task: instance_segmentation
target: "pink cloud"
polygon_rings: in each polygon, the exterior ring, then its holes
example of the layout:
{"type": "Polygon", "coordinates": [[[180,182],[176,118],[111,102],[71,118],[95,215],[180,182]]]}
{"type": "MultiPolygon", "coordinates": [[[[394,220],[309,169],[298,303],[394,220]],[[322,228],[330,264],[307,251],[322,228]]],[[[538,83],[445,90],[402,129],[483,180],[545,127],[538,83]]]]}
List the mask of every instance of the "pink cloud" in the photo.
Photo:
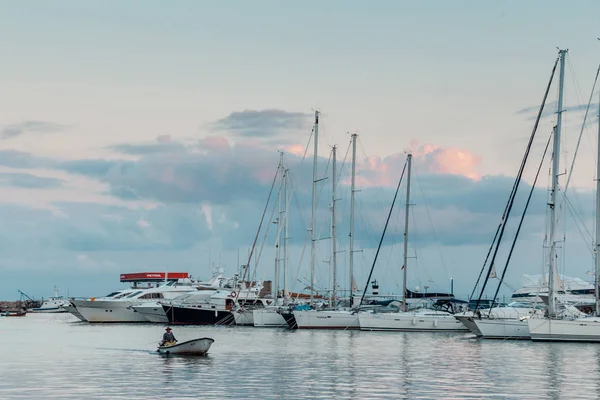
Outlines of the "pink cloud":
{"type": "Polygon", "coordinates": [[[395,186],[398,180],[406,159],[407,152],[413,152],[413,165],[421,172],[440,174],[460,175],[476,181],[481,178],[478,168],[481,163],[481,157],[466,150],[455,147],[443,147],[439,145],[427,143],[419,145],[416,140],[412,140],[409,147],[405,153],[396,153],[383,158],[376,156],[369,156],[357,164],[357,184],[362,187],[385,186],[395,186]]]}
{"type": "Polygon", "coordinates": [[[302,157],[304,155],[305,149],[303,145],[301,144],[291,144],[293,145],[289,145],[285,148],[285,152],[287,152],[294,155],[302,157]]]}
{"type": "Polygon", "coordinates": [[[450,147],[444,148],[438,145],[432,144],[424,144],[420,145],[414,139],[411,143],[411,148],[414,159],[424,167],[427,172],[436,173],[458,175],[464,176],[474,180],[482,179],[478,169],[481,163],[481,157],[466,150],[455,147],[450,147]]]}

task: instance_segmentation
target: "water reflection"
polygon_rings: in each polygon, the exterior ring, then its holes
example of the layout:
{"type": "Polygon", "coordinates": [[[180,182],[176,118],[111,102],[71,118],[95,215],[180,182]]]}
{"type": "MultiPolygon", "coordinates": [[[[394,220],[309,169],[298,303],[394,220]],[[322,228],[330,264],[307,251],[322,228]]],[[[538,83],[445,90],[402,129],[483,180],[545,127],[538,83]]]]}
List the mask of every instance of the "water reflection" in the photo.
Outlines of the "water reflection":
{"type": "Polygon", "coordinates": [[[296,331],[231,327],[176,327],[179,340],[205,336],[216,339],[208,356],[196,357],[158,354],[155,349],[164,327],[149,325],[91,325],[49,316],[33,315],[17,321],[6,319],[0,321],[0,334],[11,339],[0,343],[2,358],[0,365],[0,399],[58,398],[63,399],[209,398],[219,399],[228,398],[262,399],[279,398],[437,398],[516,398],[591,399],[600,398],[600,386],[597,378],[600,371],[600,346],[592,344],[534,343],[526,341],[487,341],[460,334],[362,332],[358,331],[296,331]]]}

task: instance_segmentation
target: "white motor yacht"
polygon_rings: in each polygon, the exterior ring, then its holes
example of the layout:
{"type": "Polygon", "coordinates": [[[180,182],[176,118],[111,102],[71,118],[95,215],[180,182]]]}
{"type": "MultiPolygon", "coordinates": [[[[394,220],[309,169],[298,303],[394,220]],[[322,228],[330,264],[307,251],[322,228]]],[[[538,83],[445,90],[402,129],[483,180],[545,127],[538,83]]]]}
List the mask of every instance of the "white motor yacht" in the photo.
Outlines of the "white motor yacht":
{"type": "MultiPolygon", "coordinates": [[[[170,304],[171,301],[166,299],[152,302],[145,302],[141,304],[132,305],[131,308],[146,318],[147,322],[160,323],[168,323],[169,321],[162,304],[170,304]]],[[[226,286],[231,279],[223,278],[222,272],[219,269],[207,283],[199,283],[193,286],[195,290],[191,289],[172,300],[176,301],[181,297],[198,293],[202,296],[209,297],[217,290],[226,286]]]]}
{"type": "Polygon", "coordinates": [[[88,300],[72,300],[72,304],[76,307],[77,311],[89,322],[93,323],[104,322],[149,322],[146,317],[131,307],[133,306],[165,299],[172,299],[182,294],[196,289],[191,286],[191,281],[183,282],[170,281],[163,285],[155,288],[145,289],[131,289],[108,298],[99,299],[91,298],[88,300]]]}

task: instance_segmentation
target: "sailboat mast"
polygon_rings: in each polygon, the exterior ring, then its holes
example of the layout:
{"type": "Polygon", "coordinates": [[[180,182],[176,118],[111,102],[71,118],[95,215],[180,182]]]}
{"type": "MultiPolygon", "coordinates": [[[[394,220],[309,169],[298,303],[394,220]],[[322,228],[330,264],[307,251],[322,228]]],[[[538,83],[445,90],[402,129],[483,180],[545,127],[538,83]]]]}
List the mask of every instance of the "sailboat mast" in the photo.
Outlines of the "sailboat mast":
{"type": "Polygon", "coordinates": [[[286,204],[285,209],[284,237],[284,245],[283,268],[283,281],[284,287],[283,292],[284,302],[288,295],[287,276],[288,249],[289,215],[288,211],[289,205],[289,169],[286,169],[284,175],[284,182],[285,204],[286,204]]]}
{"type": "Polygon", "coordinates": [[[315,268],[316,246],[315,228],[316,206],[316,197],[317,173],[318,147],[319,111],[315,111],[314,134],[313,138],[314,142],[313,169],[312,205],[311,220],[311,255],[310,268],[311,272],[310,277],[310,304],[314,303],[314,296],[315,292],[314,288],[315,282],[315,268]]]}
{"type": "Polygon", "coordinates": [[[560,63],[559,86],[557,109],[557,122],[554,130],[553,145],[552,184],[550,205],[550,230],[549,241],[550,245],[549,258],[549,292],[548,315],[551,317],[555,315],[555,279],[554,274],[557,273],[556,266],[557,257],[556,252],[556,232],[558,225],[557,201],[558,193],[558,180],[560,173],[560,154],[561,134],[563,105],[564,83],[565,61],[567,50],[559,50],[560,63]]]}
{"type": "Polygon", "coordinates": [[[407,270],[408,248],[408,238],[409,218],[410,196],[411,172],[412,154],[408,154],[407,159],[407,189],[406,194],[405,217],[404,242],[403,269],[403,288],[404,308],[406,312],[408,310],[407,297],[407,270]]]}
{"type": "Polygon", "coordinates": [[[277,229],[276,248],[275,269],[273,289],[273,297],[275,302],[277,301],[279,289],[280,273],[280,268],[281,254],[280,249],[282,221],[282,194],[284,182],[284,176],[283,159],[284,153],[280,151],[280,158],[279,169],[280,177],[278,199],[278,206],[277,229]]]}
{"type": "Polygon", "coordinates": [[[332,249],[331,247],[332,254],[331,258],[332,264],[332,277],[333,275],[332,284],[333,285],[332,292],[332,299],[334,303],[336,298],[337,292],[337,263],[336,228],[336,199],[337,177],[336,171],[337,165],[336,155],[337,153],[337,146],[333,145],[332,150],[332,196],[331,219],[331,235],[332,249]]]}
{"type": "Polygon", "coordinates": [[[597,158],[596,187],[596,233],[595,256],[595,287],[596,309],[596,316],[600,316],[600,100],[598,112],[599,117],[598,132],[598,149],[597,158]]]}
{"type": "Polygon", "coordinates": [[[350,229],[349,270],[350,284],[349,288],[350,306],[353,307],[353,299],[354,277],[353,272],[354,268],[353,264],[354,258],[354,218],[355,196],[355,185],[356,151],[356,146],[357,134],[352,134],[352,156],[351,179],[351,189],[350,212],[350,229]]]}

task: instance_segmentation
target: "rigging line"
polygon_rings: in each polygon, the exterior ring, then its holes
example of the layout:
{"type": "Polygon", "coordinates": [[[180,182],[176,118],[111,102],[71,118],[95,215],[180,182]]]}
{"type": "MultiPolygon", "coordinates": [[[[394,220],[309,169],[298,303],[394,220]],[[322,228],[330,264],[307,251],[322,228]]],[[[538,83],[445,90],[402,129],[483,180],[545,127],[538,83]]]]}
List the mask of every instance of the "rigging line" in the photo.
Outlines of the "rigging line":
{"type": "MultiPolygon", "coordinates": [[[[420,179],[420,175],[418,172],[418,168],[413,168],[413,170],[417,179],[418,186],[421,193],[421,197],[425,206],[428,217],[432,230],[433,237],[436,242],[440,243],[435,229],[431,215],[430,210],[429,204],[425,195],[424,194],[422,186],[420,179]]],[[[441,250],[437,247],[438,252],[444,269],[447,276],[448,274],[447,266],[446,264],[441,250]]]]}
{"type": "Polygon", "coordinates": [[[306,234],[305,244],[304,245],[299,259],[298,266],[296,270],[296,275],[291,288],[289,292],[293,292],[293,291],[296,286],[297,281],[299,280],[300,272],[306,249],[308,246],[309,241],[310,243],[311,236],[309,231],[307,231],[306,234]]]}
{"type": "Polygon", "coordinates": [[[373,262],[368,278],[366,281],[365,288],[362,295],[358,307],[359,309],[364,300],[368,287],[377,259],[389,223],[399,191],[407,166],[408,162],[408,158],[404,165],[401,176],[398,183],[392,203],[389,212],[378,246],[373,262]]]}
{"type": "MultiPolygon", "coordinates": [[[[374,194],[374,196],[377,201],[377,205],[380,209],[384,209],[385,207],[384,201],[382,200],[382,196],[384,192],[381,187],[382,186],[375,186],[375,185],[371,187],[371,188],[374,194]]],[[[364,159],[368,161],[368,157],[362,142],[361,136],[357,137],[357,143],[364,159]]]]}
{"type": "MultiPolygon", "coordinates": [[[[320,242],[321,232],[322,234],[323,229],[327,224],[327,219],[324,219],[318,231],[318,236],[316,239],[316,243],[320,242]]],[[[321,178],[321,181],[326,180],[328,171],[332,157],[332,153],[331,151],[324,173],[323,178],[321,178]]],[[[319,201],[325,185],[320,185],[320,188],[316,199],[316,203],[318,206],[319,201]]]]}
{"type": "Polygon", "coordinates": [[[575,221],[575,224],[579,232],[589,251],[593,254],[592,246],[593,240],[591,233],[589,231],[568,199],[565,196],[565,202],[567,206],[567,209],[575,221]],[[585,232],[589,236],[590,242],[589,242],[583,232],[581,226],[585,232]]]}
{"type": "MultiPolygon", "coordinates": [[[[577,211],[577,210],[574,205],[571,201],[567,196],[563,196],[564,201],[567,206],[567,209],[570,213],[574,220],[576,224],[579,223],[582,225],[585,231],[588,235],[591,241],[593,242],[592,236],[590,231],[587,228],[583,220],[577,211]]],[[[583,239],[586,240],[585,236],[583,239]]]]}
{"type": "Polygon", "coordinates": [[[584,116],[584,117],[580,132],[574,153],[572,161],[564,191],[565,195],[566,195],[569,185],[577,156],[584,130],[586,127],[586,123],[593,97],[595,88],[597,83],[600,72],[600,64],[599,64],[594,81],[584,116]]]}
{"type": "Polygon", "coordinates": [[[302,165],[306,157],[310,144],[312,138],[314,133],[314,125],[309,136],[309,138],[301,161],[300,166],[302,165]]]}
{"type": "MultiPolygon", "coordinates": [[[[539,165],[530,191],[522,214],[506,261],[503,270],[501,277],[494,295],[492,299],[493,301],[497,298],[501,285],[504,280],[508,266],[509,264],[521,230],[526,214],[540,174],[541,169],[542,169],[547,152],[550,145],[553,134],[550,134],[543,153],[542,158],[539,165]]],[[[488,316],[491,315],[492,309],[491,306],[489,311],[488,316]]]]}
{"type": "MultiPolygon", "coordinates": [[[[523,172],[525,168],[526,164],[543,112],[555,73],[560,58],[560,54],[556,60],[552,70],[550,78],[540,106],[536,120],[534,124],[524,156],[515,181],[514,190],[511,194],[506,212],[506,221],[507,221],[513,206],[517,191],[520,184],[523,172]]],[[[505,221],[501,226],[498,236],[495,249],[489,265],[487,273],[482,286],[480,294],[476,303],[475,308],[477,310],[491,274],[495,259],[499,250],[500,243],[502,239],[506,225],[505,221]]]]}
{"type": "Polygon", "coordinates": [[[350,151],[352,145],[352,141],[351,140],[343,161],[341,167],[339,171],[339,174],[337,178],[336,184],[337,186],[340,180],[341,180],[344,167],[346,164],[347,158],[350,151]]]}
{"type": "MultiPolygon", "coordinates": [[[[255,261],[255,267],[251,278],[251,282],[255,281],[258,269],[258,267],[267,238],[269,232],[272,224],[269,222],[265,231],[257,257],[255,261]]],[[[273,221],[273,217],[278,204],[277,202],[273,202],[272,209],[269,219],[270,222],[273,221]]],[[[278,197],[281,196],[281,185],[278,192],[278,197]]],[[[266,268],[264,273],[266,276],[266,268]]],[[[280,169],[284,169],[281,166],[280,169]]]]}
{"type": "Polygon", "coordinates": [[[516,287],[513,286],[506,282],[502,282],[503,286],[504,285],[513,291],[513,292],[517,290],[516,287]]]}
{"type": "Polygon", "coordinates": [[[298,197],[296,188],[295,183],[295,172],[294,174],[290,168],[287,173],[290,175],[290,182],[289,182],[292,188],[292,190],[290,194],[290,203],[294,201],[298,211],[298,214],[300,218],[301,226],[307,226],[306,219],[303,213],[302,212],[300,201],[298,197]]]}
{"type": "MultiPolygon", "coordinates": [[[[288,171],[290,174],[290,179],[289,183],[291,184],[292,188],[292,197],[296,204],[299,210],[301,209],[295,186],[295,179],[293,178],[293,174],[290,169],[288,171]]],[[[305,243],[302,250],[299,261],[296,273],[296,280],[300,273],[300,268],[302,264],[303,259],[310,237],[310,232],[307,230],[305,243]]],[[[299,212],[300,217],[302,226],[306,226],[305,220],[301,212],[299,212]]],[[[290,290],[293,291],[295,287],[296,281],[294,279],[292,287],[290,290]]]]}
{"type": "MultiPolygon", "coordinates": [[[[501,229],[505,222],[510,201],[510,200],[514,195],[517,182],[516,178],[512,188],[510,194],[500,221],[498,225],[493,239],[491,243],[486,256],[478,277],[476,281],[475,285],[469,298],[469,302],[472,299],[478,286],[493,249],[496,242],[501,229]]],[[[488,274],[489,277],[489,271],[488,274]]]]}
{"type": "MultiPolygon", "coordinates": [[[[273,180],[269,193],[257,231],[250,251],[248,257],[248,261],[244,270],[244,275],[243,273],[242,281],[244,281],[246,277],[247,271],[249,270],[251,261],[252,261],[252,257],[264,220],[273,191],[278,176],[280,172],[279,164],[278,162],[278,167],[273,180]]],[[[236,294],[236,298],[239,298],[239,294],[241,289],[239,286],[236,294]]]]}

